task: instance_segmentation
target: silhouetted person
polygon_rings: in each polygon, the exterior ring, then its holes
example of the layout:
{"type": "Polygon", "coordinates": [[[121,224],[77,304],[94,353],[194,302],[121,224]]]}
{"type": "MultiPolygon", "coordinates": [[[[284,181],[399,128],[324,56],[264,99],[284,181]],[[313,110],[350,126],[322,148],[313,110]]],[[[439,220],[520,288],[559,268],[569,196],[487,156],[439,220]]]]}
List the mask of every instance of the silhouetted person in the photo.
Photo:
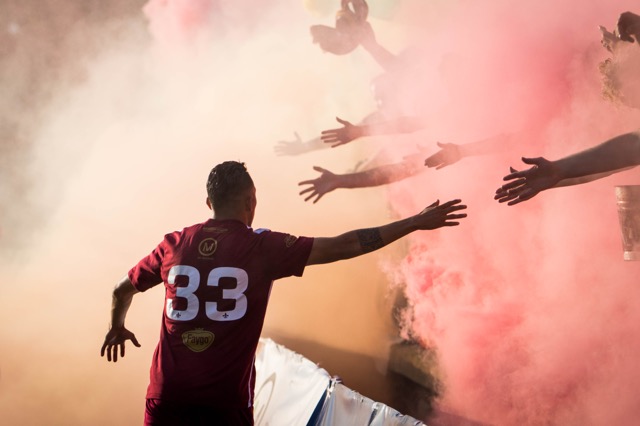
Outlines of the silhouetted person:
{"type": "Polygon", "coordinates": [[[456,225],[467,215],[458,212],[467,208],[458,199],[440,205],[437,201],[416,215],[379,227],[355,230],[330,238],[311,238],[251,228],[257,205],[256,188],[243,163],[228,161],[215,166],[208,176],[206,205],[213,211],[213,217],[201,223],[167,234],[156,248],[133,267],[114,289],[110,327],[101,349],[101,355],[114,362],[125,354],[125,342],[130,339],[135,346],[140,346],[134,334],[125,327],[125,319],[134,295],[160,284],[166,288],[160,339],[153,356],[145,412],[145,425],[252,425],[255,376],[254,358],[262,328],[273,281],[287,276],[302,276],[305,266],[335,262],[374,251],[412,232],[456,225]]]}

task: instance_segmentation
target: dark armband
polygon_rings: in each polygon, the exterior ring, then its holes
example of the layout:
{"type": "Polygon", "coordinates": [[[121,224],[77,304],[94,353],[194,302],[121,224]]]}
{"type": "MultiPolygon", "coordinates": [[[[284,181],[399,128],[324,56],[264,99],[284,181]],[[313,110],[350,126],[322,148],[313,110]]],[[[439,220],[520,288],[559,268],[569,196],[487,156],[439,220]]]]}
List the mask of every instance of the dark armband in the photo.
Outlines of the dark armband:
{"type": "Polygon", "coordinates": [[[382,239],[378,228],[370,228],[368,229],[362,229],[357,231],[358,240],[363,251],[365,253],[371,252],[383,247],[384,244],[382,239]]]}

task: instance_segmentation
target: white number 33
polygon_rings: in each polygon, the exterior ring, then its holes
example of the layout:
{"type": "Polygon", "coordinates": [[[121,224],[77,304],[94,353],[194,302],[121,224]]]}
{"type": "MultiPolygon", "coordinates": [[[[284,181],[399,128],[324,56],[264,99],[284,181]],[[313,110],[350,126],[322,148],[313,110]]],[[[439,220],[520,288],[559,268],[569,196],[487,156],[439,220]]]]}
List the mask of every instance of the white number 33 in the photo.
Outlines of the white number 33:
{"type": "MultiPolygon", "coordinates": [[[[215,321],[231,321],[240,319],[246,314],[247,306],[247,299],[244,293],[248,287],[248,275],[243,269],[228,267],[220,267],[212,270],[209,274],[207,280],[207,286],[218,286],[221,278],[232,278],[236,280],[237,286],[231,289],[222,289],[222,299],[235,301],[235,308],[227,311],[219,311],[217,302],[205,301],[205,310],[208,318],[215,321]]],[[[180,321],[186,321],[194,319],[199,312],[200,304],[198,297],[194,294],[200,283],[200,273],[195,267],[184,265],[176,265],[171,268],[168,275],[168,285],[175,285],[177,276],[187,276],[187,287],[176,287],[176,296],[183,298],[188,302],[185,310],[176,310],[173,306],[173,299],[167,297],[166,304],[166,314],[168,318],[180,321]]]]}

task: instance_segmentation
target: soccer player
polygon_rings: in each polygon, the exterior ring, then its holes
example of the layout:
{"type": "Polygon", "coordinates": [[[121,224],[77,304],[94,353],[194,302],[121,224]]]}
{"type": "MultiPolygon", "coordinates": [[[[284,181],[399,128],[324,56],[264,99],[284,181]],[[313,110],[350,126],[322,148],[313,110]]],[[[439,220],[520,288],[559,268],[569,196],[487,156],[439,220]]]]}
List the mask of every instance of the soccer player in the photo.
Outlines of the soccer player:
{"type": "Polygon", "coordinates": [[[252,425],[255,376],[254,357],[263,325],[272,282],[279,278],[302,275],[306,265],[329,263],[358,256],[378,249],[412,232],[458,225],[466,206],[455,200],[440,205],[437,201],[414,216],[378,227],[351,231],[332,238],[309,238],[251,228],[257,203],[255,186],[243,163],[228,161],[215,166],[208,176],[206,204],[213,212],[213,217],[202,223],[165,235],[164,240],[147,256],[134,266],[114,289],[110,327],[101,349],[101,355],[114,362],[125,354],[125,342],[130,339],[135,346],[140,346],[134,334],[125,327],[125,318],[134,295],[161,283],[165,286],[165,303],[160,338],[153,357],[146,399],[145,425],[252,425]]]}

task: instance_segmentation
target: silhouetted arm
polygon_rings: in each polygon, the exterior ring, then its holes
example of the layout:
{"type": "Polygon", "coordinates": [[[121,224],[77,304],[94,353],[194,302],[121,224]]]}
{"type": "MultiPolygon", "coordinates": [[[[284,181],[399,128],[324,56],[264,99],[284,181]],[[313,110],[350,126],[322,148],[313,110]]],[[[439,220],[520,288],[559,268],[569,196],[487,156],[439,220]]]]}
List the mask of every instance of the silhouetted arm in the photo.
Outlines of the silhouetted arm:
{"type": "Polygon", "coordinates": [[[120,357],[124,357],[125,353],[125,344],[126,340],[131,340],[136,347],[141,347],[134,334],[125,328],[125,318],[132,301],[133,296],[138,292],[133,285],[127,276],[123,278],[119,284],[114,288],[112,296],[111,322],[110,329],[105,337],[101,350],[101,357],[106,353],[108,361],[117,362],[118,356],[118,352],[120,352],[120,357]]]}
{"type": "Polygon", "coordinates": [[[527,170],[513,172],[503,178],[510,182],[497,189],[495,198],[500,202],[508,202],[508,205],[513,205],[532,198],[540,192],[555,187],[566,186],[584,183],[622,171],[640,164],[640,132],[632,132],[615,137],[603,143],[555,161],[550,161],[544,158],[523,158],[523,162],[533,166],[527,170]]]}
{"type": "Polygon", "coordinates": [[[478,141],[465,144],[441,143],[437,143],[441,150],[432,155],[425,160],[425,166],[430,167],[434,167],[438,170],[449,165],[451,165],[466,157],[484,155],[499,152],[509,146],[512,136],[507,133],[478,141]]]}
{"type": "Polygon", "coordinates": [[[447,226],[455,226],[459,224],[457,220],[466,217],[465,213],[455,213],[466,208],[465,205],[460,204],[461,200],[453,200],[441,205],[437,201],[416,215],[379,227],[350,231],[332,238],[315,238],[307,265],[328,263],[351,258],[377,250],[415,231],[422,230],[431,230],[447,226]]]}
{"type": "Polygon", "coordinates": [[[316,166],[313,169],[321,173],[318,178],[299,182],[299,185],[310,185],[301,191],[299,195],[306,196],[305,202],[315,197],[313,203],[317,202],[327,193],[339,188],[362,188],[379,186],[398,181],[412,176],[424,170],[420,163],[413,161],[405,161],[397,163],[385,165],[359,172],[344,174],[335,174],[326,169],[316,166]]]}
{"type": "Polygon", "coordinates": [[[294,156],[317,150],[328,148],[320,138],[314,138],[303,142],[297,132],[294,132],[294,140],[288,141],[283,140],[279,141],[274,148],[275,153],[280,156],[294,156]]]}
{"type": "Polygon", "coordinates": [[[369,22],[363,22],[361,45],[374,59],[383,69],[389,71],[397,60],[396,56],[384,47],[378,43],[372,27],[369,22]]]}
{"type": "Polygon", "coordinates": [[[346,144],[356,139],[367,136],[372,136],[411,133],[423,129],[424,125],[423,121],[417,117],[404,116],[396,119],[382,121],[364,124],[355,125],[336,116],[336,120],[344,127],[325,130],[321,132],[321,138],[324,143],[331,144],[331,148],[346,144]]]}

